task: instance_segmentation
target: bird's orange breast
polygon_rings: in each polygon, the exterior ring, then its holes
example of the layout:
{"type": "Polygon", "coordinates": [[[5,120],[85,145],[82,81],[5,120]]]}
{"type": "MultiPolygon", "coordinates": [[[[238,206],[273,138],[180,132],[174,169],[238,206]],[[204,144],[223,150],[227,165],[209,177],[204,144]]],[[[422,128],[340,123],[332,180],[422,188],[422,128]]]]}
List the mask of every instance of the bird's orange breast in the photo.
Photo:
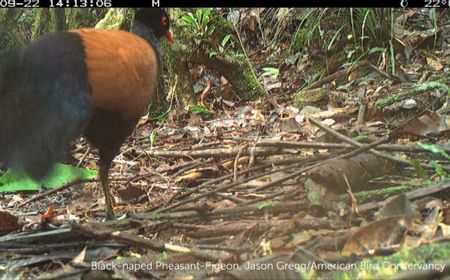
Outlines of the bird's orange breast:
{"type": "Polygon", "coordinates": [[[70,31],[78,34],[82,41],[85,52],[85,61],[87,68],[88,78],[88,82],[91,88],[95,105],[100,108],[115,112],[119,112],[124,118],[134,118],[139,116],[145,112],[149,99],[153,96],[157,82],[158,62],[156,51],[143,39],[131,33],[119,30],[83,29],[79,29],[70,31]]]}

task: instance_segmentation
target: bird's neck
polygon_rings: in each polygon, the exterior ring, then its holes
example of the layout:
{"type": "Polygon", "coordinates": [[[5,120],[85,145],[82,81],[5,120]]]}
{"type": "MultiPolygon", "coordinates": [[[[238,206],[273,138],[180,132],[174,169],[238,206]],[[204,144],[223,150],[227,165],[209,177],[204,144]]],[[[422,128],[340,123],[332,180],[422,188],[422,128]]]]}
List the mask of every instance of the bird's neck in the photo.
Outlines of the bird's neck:
{"type": "Polygon", "coordinates": [[[160,44],[159,40],[155,35],[152,29],[145,25],[139,22],[134,22],[132,27],[131,30],[132,33],[139,36],[143,38],[154,47],[158,54],[159,57],[160,55],[160,44]]]}

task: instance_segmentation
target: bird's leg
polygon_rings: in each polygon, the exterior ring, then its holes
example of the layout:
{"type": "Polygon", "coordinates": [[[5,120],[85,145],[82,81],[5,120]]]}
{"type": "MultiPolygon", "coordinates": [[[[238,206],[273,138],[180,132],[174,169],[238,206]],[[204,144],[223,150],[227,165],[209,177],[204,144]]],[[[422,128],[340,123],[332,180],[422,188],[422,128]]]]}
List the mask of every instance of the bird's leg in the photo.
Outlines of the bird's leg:
{"type": "Polygon", "coordinates": [[[108,164],[100,163],[99,173],[100,179],[104,194],[105,198],[106,214],[106,220],[113,220],[115,219],[115,215],[113,209],[113,205],[115,205],[115,201],[113,196],[111,195],[108,176],[109,176],[109,170],[110,164],[108,164]]]}

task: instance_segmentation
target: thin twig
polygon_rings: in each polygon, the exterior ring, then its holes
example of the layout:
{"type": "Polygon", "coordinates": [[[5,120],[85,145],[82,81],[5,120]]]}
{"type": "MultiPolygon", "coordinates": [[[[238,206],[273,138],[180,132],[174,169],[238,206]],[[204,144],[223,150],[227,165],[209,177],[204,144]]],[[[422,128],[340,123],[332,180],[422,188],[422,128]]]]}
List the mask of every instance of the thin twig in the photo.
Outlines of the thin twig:
{"type": "Polygon", "coordinates": [[[78,184],[85,183],[90,183],[99,181],[98,177],[93,179],[85,179],[79,180],[65,184],[61,186],[47,191],[43,193],[38,194],[22,203],[17,207],[21,208],[29,203],[36,201],[44,197],[46,197],[52,194],[63,190],[71,187],[78,184]]]}
{"type": "MultiPolygon", "coordinates": [[[[268,147],[291,148],[300,148],[323,149],[350,149],[354,148],[354,145],[342,143],[311,142],[304,142],[284,141],[262,140],[255,145],[263,147],[268,147]]],[[[417,153],[428,153],[429,151],[414,145],[385,144],[381,144],[376,148],[379,150],[394,152],[417,153]]],[[[450,153],[450,148],[439,146],[442,149],[448,153],[450,153]]]]}
{"type": "MultiPolygon", "coordinates": [[[[159,151],[148,150],[144,152],[149,156],[165,158],[188,158],[192,159],[197,158],[215,158],[232,157],[236,156],[239,152],[239,148],[233,147],[231,148],[205,149],[206,150],[194,150],[172,151],[164,151],[158,150],[159,151]]],[[[259,147],[261,148],[255,148],[253,152],[257,156],[267,156],[272,155],[279,154],[279,149],[265,148],[259,147]]],[[[246,148],[242,153],[246,155],[250,155],[249,148],[246,148]]]]}
{"type": "Polygon", "coordinates": [[[86,150],[86,151],[79,160],[78,165],[77,163],[76,167],[80,167],[86,157],[89,153],[90,151],[90,147],[88,146],[86,150]]]}
{"type": "MultiPolygon", "coordinates": [[[[189,196],[194,193],[198,192],[203,189],[211,186],[215,184],[232,178],[232,174],[229,174],[206,182],[194,188],[183,194],[180,193],[184,190],[181,189],[171,196],[167,201],[163,202],[156,206],[151,208],[152,211],[162,206],[166,207],[166,210],[170,209],[174,206],[165,206],[169,203],[176,197],[178,196],[179,200],[189,196]]],[[[275,163],[275,165],[291,164],[291,168],[297,166],[299,163],[299,159],[283,159],[274,161],[257,166],[244,170],[238,172],[238,175],[242,175],[261,170],[272,167],[275,163]]],[[[260,176],[265,176],[281,171],[285,170],[285,169],[277,171],[270,171],[266,173],[261,174],[260,176]]],[[[248,178],[246,180],[242,182],[247,182],[248,178]]],[[[178,205],[180,206],[184,204],[178,205]]],[[[289,167],[285,168],[288,169],[289,167]]]]}
{"type": "MultiPolygon", "coordinates": [[[[320,162],[315,164],[308,167],[303,168],[298,171],[277,180],[271,182],[256,189],[259,190],[263,190],[272,187],[290,179],[297,177],[309,170],[339,159],[353,157],[377,146],[388,141],[390,137],[383,137],[377,141],[368,145],[359,148],[345,154],[340,155],[320,162]]],[[[251,204],[263,201],[270,199],[287,194],[290,190],[282,190],[278,192],[268,196],[264,198],[257,199],[246,203],[247,204],[251,204]]]]}
{"type": "MultiPolygon", "coordinates": [[[[307,167],[302,168],[298,171],[260,187],[256,190],[261,190],[277,185],[290,179],[292,179],[301,175],[305,172],[311,169],[322,165],[328,163],[337,159],[346,158],[352,157],[371,149],[385,142],[389,141],[389,137],[383,137],[377,141],[354,150],[345,154],[340,155],[323,161],[312,165],[307,167]]],[[[184,200],[165,208],[158,211],[160,212],[164,212],[179,206],[196,201],[204,197],[206,197],[217,192],[222,192],[239,185],[244,181],[248,180],[249,181],[254,180],[260,176],[253,176],[241,181],[219,187],[211,191],[200,194],[195,197],[184,200]]],[[[282,169],[274,171],[279,173],[282,169]]],[[[279,196],[283,193],[278,193],[279,196]]]]}
{"type": "MultiPolygon", "coordinates": [[[[253,176],[228,184],[224,185],[220,187],[216,187],[214,190],[205,192],[196,196],[197,197],[189,198],[164,208],[157,211],[161,212],[165,212],[178,207],[198,200],[202,198],[218,192],[222,192],[234,187],[238,186],[242,184],[253,180],[258,179],[262,176],[266,176],[275,173],[284,171],[306,164],[307,161],[311,162],[313,160],[304,161],[297,163],[293,164],[287,167],[276,170],[273,170],[266,172],[262,175],[261,174],[253,176]]],[[[214,183],[210,183],[212,182],[216,183],[218,179],[216,179],[207,182],[197,187],[193,190],[184,194],[183,193],[183,197],[189,196],[200,189],[205,187],[206,183],[208,186],[214,183]]],[[[271,164],[267,164],[262,167],[261,166],[249,169],[246,171],[253,170],[259,168],[267,168],[272,166],[271,164]]],[[[227,175],[228,179],[232,177],[232,175],[227,175]]]]}
{"type": "Polygon", "coordinates": [[[238,171],[238,167],[239,159],[244,149],[244,148],[242,145],[239,149],[234,161],[233,168],[233,181],[237,181],[238,177],[237,173],[238,171]]]}
{"type": "MultiPolygon", "coordinates": [[[[318,121],[308,116],[307,120],[327,133],[335,137],[356,147],[364,147],[364,145],[338,132],[322,124],[318,121]]],[[[410,161],[400,159],[392,157],[373,149],[368,150],[373,154],[377,156],[396,163],[407,166],[411,165],[410,161]]],[[[383,138],[380,139],[386,139],[383,143],[388,141],[398,130],[396,129],[383,138]]],[[[429,164],[419,163],[423,168],[435,170],[433,169],[436,168],[429,164]]],[[[443,167],[446,171],[450,171],[450,168],[443,167]]],[[[373,143],[377,143],[377,141],[373,143]]]]}
{"type": "MultiPolygon", "coordinates": [[[[91,179],[83,179],[71,182],[68,183],[56,188],[52,189],[49,190],[43,193],[38,194],[35,196],[25,201],[19,205],[17,206],[20,208],[32,202],[39,200],[52,194],[63,190],[71,187],[78,184],[99,182],[99,178],[95,178],[91,179]]],[[[124,181],[128,179],[123,178],[115,178],[110,180],[111,181],[124,181]]]]}

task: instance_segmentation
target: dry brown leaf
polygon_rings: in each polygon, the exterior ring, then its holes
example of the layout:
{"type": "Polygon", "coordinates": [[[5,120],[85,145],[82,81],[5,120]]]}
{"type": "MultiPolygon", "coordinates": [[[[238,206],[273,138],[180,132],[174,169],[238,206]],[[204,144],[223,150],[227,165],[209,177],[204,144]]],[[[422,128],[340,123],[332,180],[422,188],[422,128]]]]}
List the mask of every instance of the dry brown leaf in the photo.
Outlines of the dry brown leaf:
{"type": "Polygon", "coordinates": [[[177,178],[175,181],[176,184],[187,183],[195,181],[201,178],[212,178],[217,176],[219,171],[215,168],[205,168],[203,169],[198,169],[190,171],[188,173],[177,178]]]}
{"type": "Polygon", "coordinates": [[[251,11],[251,12],[247,18],[247,22],[249,30],[252,30],[250,31],[255,32],[258,25],[260,21],[259,14],[254,11],[251,11]]]}
{"type": "Polygon", "coordinates": [[[445,116],[440,116],[435,112],[431,111],[427,111],[427,112],[418,118],[412,119],[406,124],[402,130],[405,132],[410,133],[414,135],[418,135],[425,136],[431,133],[441,133],[449,130],[445,120],[445,116]]]}
{"type": "Polygon", "coordinates": [[[7,233],[18,229],[20,226],[18,222],[18,218],[15,216],[14,216],[7,212],[3,211],[1,212],[0,213],[0,233],[7,233]]]}
{"type": "Polygon", "coordinates": [[[228,83],[228,80],[223,76],[220,77],[221,85],[223,86],[228,85],[229,81],[228,83]]]}
{"type": "Polygon", "coordinates": [[[190,68],[190,74],[193,79],[196,80],[201,76],[205,68],[205,66],[201,65],[197,65],[190,68]]]}
{"type": "Polygon", "coordinates": [[[193,171],[185,175],[178,177],[175,181],[176,185],[177,184],[194,181],[201,178],[202,176],[202,172],[197,171],[193,171]]]}
{"type": "Polygon", "coordinates": [[[208,80],[207,85],[200,96],[200,103],[204,106],[203,100],[207,98],[209,93],[211,89],[211,80],[208,80]]]}
{"type": "Polygon", "coordinates": [[[372,253],[375,249],[390,248],[394,246],[402,244],[407,232],[411,226],[413,220],[400,216],[386,218],[370,223],[360,228],[349,237],[343,247],[341,254],[345,256],[358,255],[360,256],[372,253]]]}
{"type": "MultiPolygon", "coordinates": [[[[242,165],[247,165],[249,161],[250,157],[248,156],[243,156],[238,159],[238,168],[240,169],[244,166],[242,165]]],[[[222,164],[222,167],[227,170],[232,170],[234,167],[234,160],[229,160],[222,164]]]]}
{"type": "Polygon", "coordinates": [[[124,189],[122,190],[118,190],[117,192],[120,198],[124,201],[128,201],[138,199],[142,197],[147,195],[147,193],[143,190],[141,188],[130,185],[124,189]]]}
{"type": "Polygon", "coordinates": [[[265,98],[265,101],[272,105],[274,108],[278,108],[280,106],[277,101],[277,98],[274,96],[269,96],[265,98]]]}
{"type": "Polygon", "coordinates": [[[297,108],[292,106],[287,106],[282,113],[282,116],[285,115],[289,118],[295,118],[295,116],[301,111],[297,108]]]}
{"type": "Polygon", "coordinates": [[[443,65],[438,61],[428,57],[426,58],[427,62],[427,63],[433,70],[438,71],[442,69],[443,67],[443,65]]]}

